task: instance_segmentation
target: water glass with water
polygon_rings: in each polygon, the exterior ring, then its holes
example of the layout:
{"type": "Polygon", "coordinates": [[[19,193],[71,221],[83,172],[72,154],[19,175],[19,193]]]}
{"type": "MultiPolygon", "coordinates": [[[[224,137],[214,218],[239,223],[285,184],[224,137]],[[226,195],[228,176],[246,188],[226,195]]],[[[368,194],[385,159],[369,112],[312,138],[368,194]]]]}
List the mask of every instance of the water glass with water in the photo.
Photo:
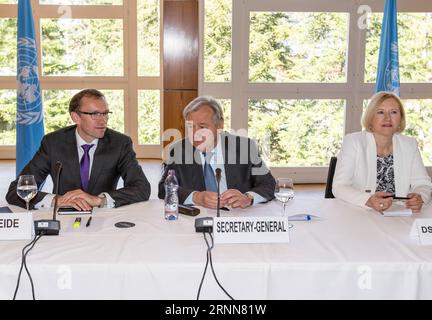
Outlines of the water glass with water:
{"type": "Polygon", "coordinates": [[[275,193],[275,197],[278,201],[282,203],[283,207],[283,214],[285,217],[285,208],[288,201],[294,198],[294,187],[293,180],[290,178],[279,178],[276,180],[275,193]]]}
{"type": "Polygon", "coordinates": [[[27,213],[28,211],[29,213],[29,204],[31,200],[35,197],[38,191],[37,186],[35,179],[33,175],[21,175],[18,180],[17,187],[17,195],[26,202],[27,213]]]}

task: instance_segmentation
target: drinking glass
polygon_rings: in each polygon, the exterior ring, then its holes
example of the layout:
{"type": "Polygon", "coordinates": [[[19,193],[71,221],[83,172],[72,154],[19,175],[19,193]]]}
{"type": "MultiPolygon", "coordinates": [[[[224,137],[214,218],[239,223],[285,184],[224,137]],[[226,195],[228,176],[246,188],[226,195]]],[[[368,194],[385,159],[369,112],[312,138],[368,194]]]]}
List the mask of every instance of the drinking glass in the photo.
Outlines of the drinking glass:
{"type": "Polygon", "coordinates": [[[35,179],[33,175],[21,175],[18,180],[17,187],[17,195],[26,202],[27,213],[28,211],[29,213],[29,206],[30,200],[34,198],[38,191],[37,189],[37,185],[35,179]]]}
{"type": "Polygon", "coordinates": [[[278,201],[282,203],[283,207],[283,216],[285,216],[285,209],[286,205],[289,200],[293,199],[294,195],[294,187],[293,180],[290,178],[279,178],[276,180],[275,193],[275,197],[278,201]]]}

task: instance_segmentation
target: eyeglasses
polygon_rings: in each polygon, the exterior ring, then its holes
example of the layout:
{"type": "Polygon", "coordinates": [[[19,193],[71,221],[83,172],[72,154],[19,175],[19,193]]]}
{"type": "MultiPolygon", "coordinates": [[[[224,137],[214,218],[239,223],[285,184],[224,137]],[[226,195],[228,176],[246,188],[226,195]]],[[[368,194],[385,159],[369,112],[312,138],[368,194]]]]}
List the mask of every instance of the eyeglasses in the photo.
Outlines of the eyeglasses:
{"type": "Polygon", "coordinates": [[[82,114],[90,115],[93,120],[97,120],[101,118],[107,119],[112,112],[109,111],[105,112],[90,112],[76,111],[77,113],[82,114]]]}

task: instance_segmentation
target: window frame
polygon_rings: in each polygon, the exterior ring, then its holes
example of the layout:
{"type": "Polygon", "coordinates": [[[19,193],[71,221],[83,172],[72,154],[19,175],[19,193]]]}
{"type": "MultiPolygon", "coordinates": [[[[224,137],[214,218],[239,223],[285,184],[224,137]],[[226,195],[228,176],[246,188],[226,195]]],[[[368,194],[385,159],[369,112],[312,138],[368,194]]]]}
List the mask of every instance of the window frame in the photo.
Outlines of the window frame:
{"type": "MultiPolygon", "coordinates": [[[[32,1],[38,56],[38,62],[41,90],[77,90],[88,87],[104,90],[124,90],[124,133],[131,137],[138,158],[161,158],[162,144],[152,144],[140,145],[138,138],[138,90],[159,90],[160,100],[160,134],[163,129],[163,20],[163,0],[159,0],[159,48],[159,54],[160,72],[159,76],[138,76],[137,6],[137,0],[123,0],[123,5],[42,5],[38,1],[32,1]],[[63,15],[62,6],[71,7],[73,19],[123,19],[123,76],[54,76],[42,74],[41,43],[41,19],[49,18],[58,19],[63,15]]],[[[0,18],[17,18],[17,4],[0,4],[0,18]]],[[[0,89],[16,89],[16,76],[0,76],[0,89]]],[[[0,159],[15,159],[15,146],[0,146],[0,159]]]]}
{"type": "MultiPolygon", "coordinates": [[[[199,60],[199,94],[212,95],[218,98],[231,99],[231,127],[235,130],[248,128],[248,100],[269,98],[276,99],[342,99],[346,100],[344,135],[361,130],[360,120],[362,114],[363,100],[370,98],[374,91],[374,84],[365,82],[364,70],[365,64],[366,36],[366,29],[360,29],[357,24],[358,19],[363,13],[357,12],[360,5],[368,5],[373,12],[383,12],[384,0],[364,0],[360,3],[356,0],[328,0],[324,1],[310,0],[269,0],[265,1],[255,0],[232,0],[232,31],[231,82],[204,82],[203,54],[204,50],[204,28],[205,0],[199,0],[200,55],[199,60]],[[349,14],[346,83],[301,83],[297,82],[283,83],[250,83],[248,79],[249,49],[249,17],[251,11],[321,12],[341,12],[349,14]]],[[[293,177],[296,183],[325,183],[327,176],[328,166],[320,167],[270,167],[275,176],[288,176],[293,177]]],[[[432,83],[401,83],[401,98],[406,99],[421,99],[432,98],[432,83]]],[[[398,12],[432,12],[432,1],[398,0],[398,12]]],[[[427,167],[429,174],[432,175],[432,167],[427,167]]]]}

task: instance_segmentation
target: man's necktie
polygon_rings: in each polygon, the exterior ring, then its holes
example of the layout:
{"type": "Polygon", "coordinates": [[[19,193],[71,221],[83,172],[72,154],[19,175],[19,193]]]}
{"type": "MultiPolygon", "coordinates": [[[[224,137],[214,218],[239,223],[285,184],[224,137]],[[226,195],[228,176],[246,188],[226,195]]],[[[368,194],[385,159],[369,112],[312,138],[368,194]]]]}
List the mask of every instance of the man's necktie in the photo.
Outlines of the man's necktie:
{"type": "Polygon", "coordinates": [[[217,192],[217,186],[216,182],[215,175],[209,163],[213,155],[212,151],[207,153],[203,153],[205,159],[204,168],[204,178],[205,182],[206,190],[209,191],[217,192]]]}
{"type": "Polygon", "coordinates": [[[80,164],[80,172],[82,187],[83,190],[87,192],[88,188],[89,177],[90,161],[89,151],[94,145],[85,144],[85,145],[80,146],[84,149],[84,154],[81,159],[80,164]]]}

